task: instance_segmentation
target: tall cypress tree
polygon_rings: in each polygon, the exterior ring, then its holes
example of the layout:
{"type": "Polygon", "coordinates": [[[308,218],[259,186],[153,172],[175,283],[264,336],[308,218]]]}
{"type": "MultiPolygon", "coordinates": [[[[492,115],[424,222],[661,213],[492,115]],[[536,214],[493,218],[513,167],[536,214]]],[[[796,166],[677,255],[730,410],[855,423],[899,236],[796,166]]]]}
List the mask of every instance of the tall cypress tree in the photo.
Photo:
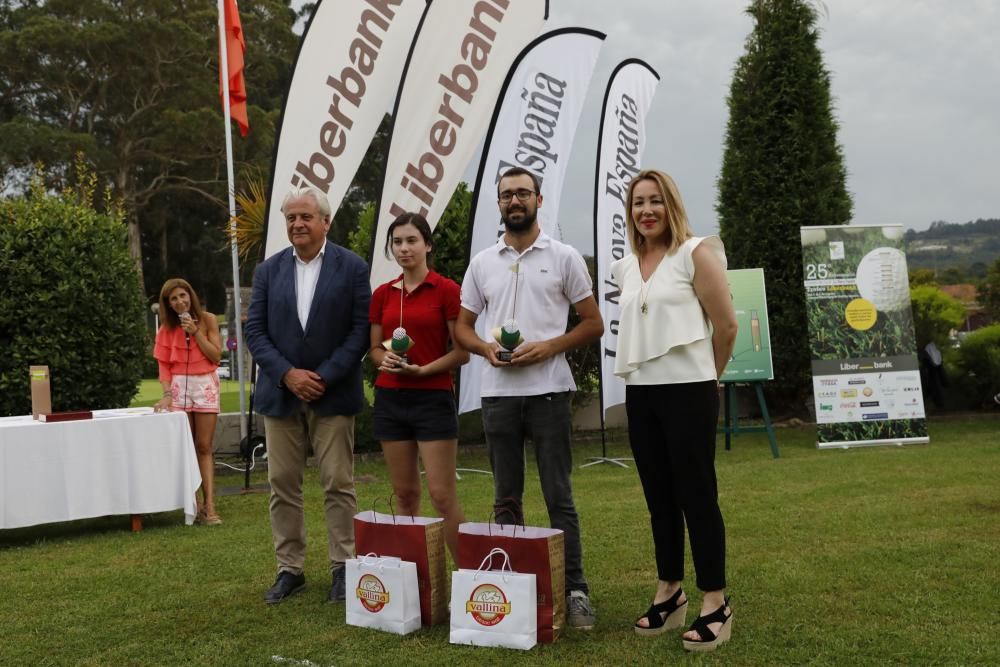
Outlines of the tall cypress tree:
{"type": "Polygon", "coordinates": [[[846,175],[842,153],[836,139],[837,125],[832,112],[830,76],[824,66],[818,45],[817,14],[812,4],[803,0],[753,0],[746,12],[755,19],[755,27],[746,40],[746,51],[736,64],[728,100],[729,116],[717,207],[721,235],[726,246],[731,268],[764,268],[775,375],[771,390],[779,409],[799,411],[810,391],[810,365],[799,231],[800,226],[846,224],[852,215],[852,199],[846,188],[846,175]]]}

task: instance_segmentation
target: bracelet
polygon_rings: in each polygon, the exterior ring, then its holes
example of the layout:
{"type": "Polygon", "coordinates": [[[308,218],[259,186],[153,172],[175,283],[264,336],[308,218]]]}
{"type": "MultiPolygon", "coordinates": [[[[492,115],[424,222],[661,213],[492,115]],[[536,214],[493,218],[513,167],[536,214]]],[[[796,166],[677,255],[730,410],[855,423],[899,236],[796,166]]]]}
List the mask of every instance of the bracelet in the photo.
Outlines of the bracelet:
{"type": "Polygon", "coordinates": [[[165,391],[162,396],[162,398],[172,397],[172,392],[168,391],[165,391]]]}

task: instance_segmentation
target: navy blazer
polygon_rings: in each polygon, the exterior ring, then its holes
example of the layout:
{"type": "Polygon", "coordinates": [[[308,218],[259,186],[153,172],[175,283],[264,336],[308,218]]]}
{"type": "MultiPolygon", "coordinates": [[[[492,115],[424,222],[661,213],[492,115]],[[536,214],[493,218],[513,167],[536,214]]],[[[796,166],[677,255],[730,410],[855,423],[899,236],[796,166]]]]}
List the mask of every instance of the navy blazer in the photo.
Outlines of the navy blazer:
{"type": "Polygon", "coordinates": [[[290,416],[300,408],[300,400],[280,382],[291,368],[311,369],[323,377],[327,391],[310,405],[318,415],[354,415],[361,411],[364,401],[361,361],[369,346],[368,310],[371,297],[367,264],[353,252],[327,241],[305,331],[301,327],[297,311],[295,283],[295,260],[292,247],[285,249],[258,266],[255,272],[245,334],[248,347],[259,367],[254,396],[254,407],[260,414],[276,417],[290,416]]]}

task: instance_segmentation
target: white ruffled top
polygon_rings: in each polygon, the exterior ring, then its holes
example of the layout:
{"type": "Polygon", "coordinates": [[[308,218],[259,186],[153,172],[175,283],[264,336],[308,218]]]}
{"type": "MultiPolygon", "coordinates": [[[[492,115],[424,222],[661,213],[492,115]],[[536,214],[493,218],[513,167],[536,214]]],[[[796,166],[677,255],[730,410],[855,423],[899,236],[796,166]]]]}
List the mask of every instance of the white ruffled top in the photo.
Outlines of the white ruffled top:
{"type": "Polygon", "coordinates": [[[703,243],[712,250],[724,269],[728,266],[723,243],[717,236],[688,238],[672,255],[665,255],[648,280],[642,281],[638,256],[631,254],[611,264],[613,280],[621,287],[619,329],[614,372],[628,384],[667,384],[693,382],[717,379],[712,343],[712,327],[694,291],[693,282],[695,271],[692,255],[694,249],[703,243]],[[643,303],[648,307],[644,315],[641,310],[643,303]]]}

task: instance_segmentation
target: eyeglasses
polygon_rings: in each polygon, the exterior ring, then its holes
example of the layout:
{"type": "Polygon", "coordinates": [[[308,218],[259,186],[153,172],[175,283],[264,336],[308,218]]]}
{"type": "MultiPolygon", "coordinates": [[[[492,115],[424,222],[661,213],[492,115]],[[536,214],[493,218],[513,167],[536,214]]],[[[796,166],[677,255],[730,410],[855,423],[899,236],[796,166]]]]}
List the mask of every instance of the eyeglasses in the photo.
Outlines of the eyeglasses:
{"type": "Polygon", "coordinates": [[[499,194],[499,201],[502,203],[510,203],[515,195],[519,201],[524,202],[528,201],[533,195],[537,194],[535,191],[527,189],[519,189],[515,191],[504,191],[499,194]]]}

